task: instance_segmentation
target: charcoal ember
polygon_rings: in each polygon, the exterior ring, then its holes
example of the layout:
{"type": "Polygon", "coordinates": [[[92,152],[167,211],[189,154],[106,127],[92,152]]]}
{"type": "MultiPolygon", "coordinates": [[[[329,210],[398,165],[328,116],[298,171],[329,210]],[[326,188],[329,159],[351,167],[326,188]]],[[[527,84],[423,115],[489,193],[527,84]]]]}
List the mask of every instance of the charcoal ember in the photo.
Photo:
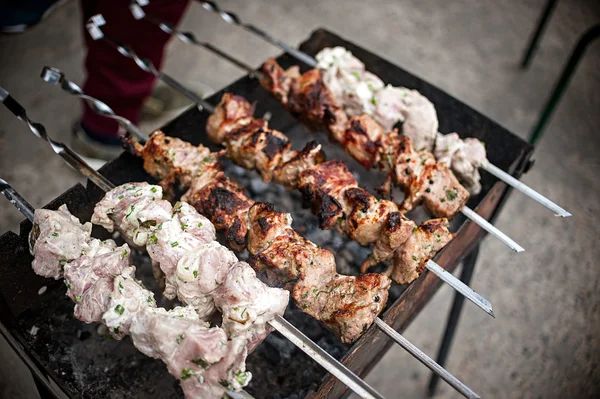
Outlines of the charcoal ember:
{"type": "Polygon", "coordinates": [[[321,246],[326,243],[327,243],[331,240],[332,232],[331,230],[314,229],[311,231],[307,232],[304,236],[304,237],[318,245],[321,246]]]}
{"type": "Polygon", "coordinates": [[[276,362],[283,363],[288,363],[292,357],[292,356],[295,351],[296,347],[289,341],[283,337],[276,333],[272,333],[264,340],[265,344],[273,349],[271,352],[272,354],[271,358],[276,362]]]}

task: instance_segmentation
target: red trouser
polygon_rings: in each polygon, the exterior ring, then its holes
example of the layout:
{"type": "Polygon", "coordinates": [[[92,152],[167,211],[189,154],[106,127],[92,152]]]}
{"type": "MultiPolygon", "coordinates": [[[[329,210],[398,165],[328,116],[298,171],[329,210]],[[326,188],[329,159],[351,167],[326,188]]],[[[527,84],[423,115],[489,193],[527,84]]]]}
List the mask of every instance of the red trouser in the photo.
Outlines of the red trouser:
{"type": "MultiPolygon", "coordinates": [[[[152,74],[145,72],[136,65],[134,61],[122,55],[115,49],[102,40],[94,41],[84,29],[84,33],[87,50],[85,65],[87,76],[83,89],[85,93],[104,102],[112,108],[116,114],[125,117],[137,125],[144,99],[150,95],[155,79],[152,74]]],[[[165,46],[170,36],[153,23],[145,20],[135,20],[129,9],[130,0],[81,0],[84,22],[94,15],[102,14],[107,23],[101,28],[106,37],[120,44],[128,46],[142,59],[147,58],[160,70],[162,64],[165,46]]],[[[167,23],[178,24],[190,0],[153,0],[143,9],[147,14],[167,23]]],[[[115,121],[95,114],[84,101],[84,109],[82,123],[89,130],[100,136],[116,138],[118,126],[115,121]]]]}

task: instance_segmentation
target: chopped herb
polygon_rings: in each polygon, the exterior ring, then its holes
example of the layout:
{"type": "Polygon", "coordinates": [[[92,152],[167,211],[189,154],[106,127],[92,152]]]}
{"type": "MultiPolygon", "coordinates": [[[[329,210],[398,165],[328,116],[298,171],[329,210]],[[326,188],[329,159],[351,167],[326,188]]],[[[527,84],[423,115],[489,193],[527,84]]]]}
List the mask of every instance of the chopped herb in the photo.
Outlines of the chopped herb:
{"type": "Polygon", "coordinates": [[[193,370],[184,368],[181,372],[181,380],[185,380],[194,375],[195,373],[193,370]]]}
{"type": "Polygon", "coordinates": [[[180,318],[184,318],[184,315],[182,314],[180,314],[176,317],[180,318]]]}
{"type": "Polygon", "coordinates": [[[177,339],[177,343],[180,344],[185,338],[185,334],[183,333],[179,335],[177,339]]]}
{"type": "Polygon", "coordinates": [[[141,223],[140,224],[141,227],[147,228],[156,226],[156,220],[147,220],[141,223]]]}
{"type": "Polygon", "coordinates": [[[177,213],[181,211],[182,206],[181,203],[177,203],[175,208],[173,209],[173,213],[177,213]]]}
{"type": "Polygon", "coordinates": [[[65,278],[64,283],[66,285],[67,289],[71,289],[72,287],[72,286],[65,278]]]}
{"type": "Polygon", "coordinates": [[[339,217],[337,220],[337,222],[341,224],[345,219],[345,217],[339,217]]]}
{"type": "Polygon", "coordinates": [[[131,204],[130,209],[127,215],[126,216],[127,219],[133,212],[135,208],[133,204],[132,206],[131,204]]]}
{"type": "Polygon", "coordinates": [[[415,226],[412,231],[414,233],[418,231],[418,227],[415,226]]]}
{"type": "Polygon", "coordinates": [[[157,240],[157,236],[156,235],[152,235],[150,238],[150,240],[152,244],[156,244],[158,239],[157,240]]]}
{"type": "Polygon", "coordinates": [[[135,186],[131,186],[126,189],[126,190],[131,191],[129,190],[134,190],[135,188],[135,186]]]}
{"type": "Polygon", "coordinates": [[[449,146],[446,146],[444,150],[445,152],[449,152],[449,146]]]}
{"type": "Polygon", "coordinates": [[[115,308],[114,311],[120,315],[122,315],[123,314],[125,309],[124,308],[122,305],[118,304],[115,308]]]}
{"type": "Polygon", "coordinates": [[[358,71],[355,71],[351,73],[358,79],[360,79],[360,75],[358,71]]]}
{"type": "Polygon", "coordinates": [[[59,235],[59,233],[55,232],[53,232],[52,235],[54,237],[58,237],[59,235]]]}
{"type": "Polygon", "coordinates": [[[170,247],[176,247],[180,244],[176,241],[174,243],[173,241],[170,245],[172,246],[170,247]]]}
{"type": "Polygon", "coordinates": [[[441,200],[442,203],[446,202],[446,200],[447,199],[443,198],[441,200]]]}
{"type": "Polygon", "coordinates": [[[156,187],[153,187],[149,190],[153,193],[156,193],[157,191],[156,187]]]}
{"type": "Polygon", "coordinates": [[[203,227],[202,226],[202,224],[200,221],[197,226],[199,228],[203,227]]]}
{"type": "Polygon", "coordinates": [[[59,260],[59,264],[62,266],[63,266],[67,263],[67,259],[63,258],[59,260]]]}
{"type": "Polygon", "coordinates": [[[120,281],[119,284],[119,289],[120,293],[123,293],[124,289],[124,287],[120,281]]]}
{"type": "Polygon", "coordinates": [[[448,199],[449,200],[451,201],[456,199],[458,196],[457,192],[453,190],[446,190],[446,195],[448,199]]]}
{"type": "Polygon", "coordinates": [[[163,223],[160,223],[157,228],[159,230],[163,229],[162,228],[163,223]]]}
{"type": "Polygon", "coordinates": [[[197,278],[198,276],[198,270],[194,270],[193,273],[194,278],[197,278]]]}
{"type": "Polygon", "coordinates": [[[374,96],[371,100],[371,102],[373,105],[377,105],[375,104],[377,103],[376,100],[374,96]]]}
{"type": "Polygon", "coordinates": [[[123,250],[121,253],[120,257],[122,258],[120,259],[125,259],[126,255],[127,257],[128,252],[127,250],[123,250]]]}
{"type": "Polygon", "coordinates": [[[417,257],[414,255],[413,254],[412,259],[415,261],[417,261],[417,257]]]}
{"type": "Polygon", "coordinates": [[[204,368],[208,368],[209,364],[202,359],[201,358],[197,358],[193,360],[192,361],[192,362],[200,367],[204,368]]]}
{"type": "Polygon", "coordinates": [[[305,298],[308,296],[309,292],[307,291],[305,292],[301,295],[305,298]]]}
{"type": "Polygon", "coordinates": [[[243,386],[247,383],[247,379],[248,377],[246,372],[241,372],[243,371],[239,370],[235,372],[235,379],[238,383],[239,385],[243,386]]]}
{"type": "Polygon", "coordinates": [[[124,195],[119,195],[118,198],[120,200],[124,198],[124,195]]]}
{"type": "Polygon", "coordinates": [[[151,304],[154,302],[154,301],[152,296],[148,296],[147,298],[147,302],[151,304]]]}
{"type": "Polygon", "coordinates": [[[182,232],[183,231],[185,231],[188,226],[188,225],[184,223],[184,224],[181,225],[182,232]]]}
{"type": "Polygon", "coordinates": [[[119,334],[119,327],[115,327],[113,330],[114,335],[115,334],[119,334]]]}
{"type": "Polygon", "coordinates": [[[219,382],[223,387],[227,388],[229,387],[229,383],[225,380],[220,380],[219,382]]]}
{"type": "Polygon", "coordinates": [[[244,317],[245,312],[246,314],[247,308],[244,308],[244,309],[241,314],[241,315],[239,316],[244,317]]]}
{"type": "Polygon", "coordinates": [[[81,301],[81,296],[77,296],[77,294],[74,298],[75,302],[78,303],[81,301]]]}

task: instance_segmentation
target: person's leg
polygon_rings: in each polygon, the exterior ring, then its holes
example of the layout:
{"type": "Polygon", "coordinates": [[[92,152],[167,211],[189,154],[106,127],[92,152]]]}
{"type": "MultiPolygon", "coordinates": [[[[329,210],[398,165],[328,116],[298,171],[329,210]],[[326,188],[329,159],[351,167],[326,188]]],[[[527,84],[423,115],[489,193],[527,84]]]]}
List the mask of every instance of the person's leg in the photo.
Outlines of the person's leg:
{"type": "MultiPolygon", "coordinates": [[[[84,31],[87,52],[85,63],[87,76],[83,89],[85,93],[106,103],[119,115],[138,123],[143,102],[151,93],[155,79],[153,75],[142,70],[132,60],[125,57],[108,44],[101,40],[95,41],[84,31]]],[[[94,15],[102,14],[107,23],[101,28],[106,37],[121,44],[129,46],[142,58],[147,58],[159,69],[161,68],[165,47],[170,37],[155,25],[145,20],[135,20],[129,10],[129,1],[89,0],[81,0],[84,22],[94,15]]],[[[119,145],[117,122],[110,119],[97,115],[84,103],[82,122],[84,130],[90,138],[104,144],[119,145]]],[[[160,16],[161,20],[175,24],[179,23],[190,1],[154,0],[143,9],[150,15],[160,16]]]]}

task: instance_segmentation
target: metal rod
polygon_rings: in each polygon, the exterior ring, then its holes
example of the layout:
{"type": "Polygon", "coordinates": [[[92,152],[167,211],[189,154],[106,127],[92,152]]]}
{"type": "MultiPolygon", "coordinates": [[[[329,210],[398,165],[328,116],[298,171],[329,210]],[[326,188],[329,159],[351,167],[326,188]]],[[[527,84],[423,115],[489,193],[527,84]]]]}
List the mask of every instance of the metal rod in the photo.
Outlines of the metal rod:
{"type": "Polygon", "coordinates": [[[573,215],[533,189],[499,168],[493,164],[487,163],[482,166],[483,169],[490,173],[514,188],[528,196],[552,211],[558,216],[565,217],[569,217],[573,215]]]}
{"type": "Polygon", "coordinates": [[[296,49],[284,42],[273,37],[264,31],[251,24],[243,23],[236,14],[228,11],[221,10],[219,6],[214,2],[210,1],[199,1],[203,8],[208,11],[217,14],[226,22],[230,24],[235,24],[256,35],[262,39],[280,48],[300,61],[303,62],[311,67],[315,67],[317,64],[316,60],[311,56],[301,51],[296,49]]]}
{"type": "Polygon", "coordinates": [[[464,396],[471,399],[477,399],[481,397],[451,374],[418,348],[382,320],[378,318],[376,321],[376,325],[398,344],[410,353],[422,363],[437,374],[464,396]]]}
{"type": "Polygon", "coordinates": [[[235,57],[229,54],[207,42],[200,41],[191,31],[182,31],[177,29],[171,24],[162,21],[145,13],[142,7],[148,4],[148,2],[144,0],[133,0],[130,5],[130,9],[135,19],[144,19],[157,25],[162,31],[175,37],[185,43],[192,44],[203,48],[233,64],[246,72],[253,78],[261,79],[264,75],[259,71],[235,57]]]}
{"type": "Polygon", "coordinates": [[[0,192],[22,213],[29,221],[33,222],[34,218],[35,208],[30,204],[7,182],[4,179],[0,178],[0,192]]]}
{"type": "Polygon", "coordinates": [[[56,68],[46,66],[42,68],[41,76],[43,80],[54,85],[58,85],[66,92],[85,100],[93,111],[102,116],[115,120],[122,128],[135,136],[140,140],[145,142],[148,137],[135,125],[127,119],[117,115],[115,113],[108,105],[94,98],[87,96],[79,86],[65,78],[63,72],[56,68]]]}
{"type": "Polygon", "coordinates": [[[364,398],[383,398],[380,394],[371,387],[363,380],[358,377],[352,372],[311,340],[281,316],[276,315],[274,319],[269,322],[273,327],[318,363],[326,369],[358,395],[364,398]]]}
{"type": "MultiPolygon", "coordinates": [[[[458,322],[464,303],[464,296],[460,295],[456,292],[447,321],[442,340],[437,356],[436,360],[439,365],[444,367],[448,355],[450,350],[458,322]]],[[[480,245],[477,245],[465,258],[463,262],[460,278],[461,281],[468,285],[472,278],[475,266],[479,253],[480,245]]],[[[432,372],[428,386],[428,394],[430,397],[434,395],[439,379],[439,375],[432,372]]]]}
{"type": "Polygon", "coordinates": [[[497,238],[514,251],[517,252],[523,252],[526,250],[513,240],[474,211],[466,206],[461,207],[461,213],[492,235],[497,238]]]}
{"type": "MultiPolygon", "coordinates": [[[[26,217],[29,221],[33,222],[34,218],[35,208],[26,201],[10,184],[0,177],[0,192],[26,217]]],[[[253,396],[243,390],[239,392],[231,391],[227,391],[227,393],[231,398],[236,399],[253,399],[253,396]]]]}
{"type": "Polygon", "coordinates": [[[530,64],[535,52],[537,49],[540,40],[545,30],[548,23],[550,17],[555,7],[558,0],[548,0],[540,17],[536,26],[536,30],[530,38],[527,48],[522,58],[520,65],[522,69],[528,68],[530,64]]]}
{"type": "Polygon", "coordinates": [[[187,88],[169,75],[159,71],[150,60],[141,58],[129,47],[121,45],[114,41],[104,36],[103,32],[101,31],[100,26],[104,25],[105,21],[101,14],[97,14],[89,19],[86,24],[86,28],[93,40],[98,40],[102,39],[116,49],[121,54],[131,59],[143,70],[154,75],[157,78],[175,90],[180,92],[198,106],[210,112],[214,112],[214,106],[209,103],[187,88]]]}
{"type": "Polygon", "coordinates": [[[495,318],[491,303],[476,292],[466,284],[432,260],[428,260],[426,264],[427,269],[434,273],[434,274],[476,305],[486,312],[486,313],[495,318]]]}
{"type": "Polygon", "coordinates": [[[48,142],[54,152],[61,156],[68,164],[81,173],[103,190],[108,191],[115,186],[103,176],[97,172],[92,168],[72,150],[64,144],[53,140],[48,136],[44,126],[29,119],[24,108],[4,89],[0,87],[0,99],[5,106],[20,120],[26,123],[33,134],[42,139],[48,142]]]}

